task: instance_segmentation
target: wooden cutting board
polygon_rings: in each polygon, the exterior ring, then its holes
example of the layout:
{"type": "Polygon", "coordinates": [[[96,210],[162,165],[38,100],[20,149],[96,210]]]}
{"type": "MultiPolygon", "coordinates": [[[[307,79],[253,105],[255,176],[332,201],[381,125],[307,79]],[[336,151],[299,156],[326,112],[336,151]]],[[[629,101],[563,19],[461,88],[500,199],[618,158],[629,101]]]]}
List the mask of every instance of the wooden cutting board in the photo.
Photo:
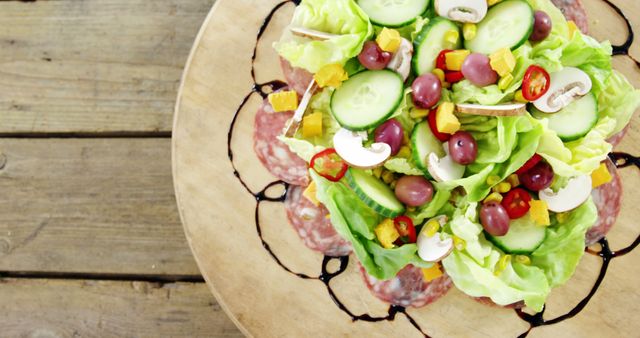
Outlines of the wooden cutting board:
{"type": "MultiPolygon", "coordinates": [[[[394,320],[377,322],[354,321],[334,304],[322,282],[315,279],[303,279],[283,269],[263,246],[255,223],[256,199],[238,182],[228,156],[227,137],[235,112],[254,84],[251,75],[251,58],[259,28],[278,0],[256,0],[246,1],[218,0],[198,36],[186,69],[176,108],[173,143],[173,159],[176,193],[186,235],[201,270],[214,294],[238,327],[247,335],[264,337],[301,336],[337,337],[344,336],[416,337],[422,336],[403,314],[398,314],[394,320]]],[[[637,336],[640,329],[637,312],[640,308],[640,252],[636,251],[612,261],[604,282],[585,310],[575,317],[559,324],[534,329],[529,337],[560,335],[564,337],[637,336]]],[[[514,311],[481,305],[454,288],[445,297],[424,308],[406,310],[421,328],[432,337],[514,337],[526,331],[528,326],[514,311]]],[[[306,248],[288,223],[282,203],[262,202],[257,215],[264,241],[285,266],[294,272],[314,276],[320,276],[323,256],[306,248]]],[[[253,93],[237,116],[231,145],[237,170],[251,191],[259,192],[275,179],[259,164],[252,147],[253,119],[261,98],[253,93]]],[[[355,258],[351,257],[345,272],[332,280],[330,284],[336,295],[353,314],[388,315],[388,305],[371,296],[358,271],[355,258]]],[[[567,312],[589,293],[603,263],[597,256],[585,255],[574,278],[566,285],[553,291],[544,318],[552,318],[567,312]]],[[[294,5],[289,1],[278,10],[257,46],[255,69],[256,83],[263,83],[283,77],[272,45],[290,19],[294,5]]],[[[626,188],[621,218],[609,237],[613,249],[625,247],[636,238],[639,228],[636,222],[640,180],[636,169],[621,170],[626,188]]],[[[601,0],[585,1],[589,12],[592,34],[599,39],[611,38],[614,43],[622,43],[627,35],[623,20],[601,0]]],[[[640,88],[640,72],[628,56],[617,56],[614,65],[625,74],[640,88]]],[[[636,116],[632,129],[618,150],[640,154],[640,135],[636,116]]],[[[618,0],[616,2],[636,25],[640,24],[640,5],[632,1],[618,0]]],[[[275,187],[267,193],[274,197],[282,193],[282,187],[275,187]]],[[[631,54],[640,57],[640,43],[631,47],[631,54]]]]}

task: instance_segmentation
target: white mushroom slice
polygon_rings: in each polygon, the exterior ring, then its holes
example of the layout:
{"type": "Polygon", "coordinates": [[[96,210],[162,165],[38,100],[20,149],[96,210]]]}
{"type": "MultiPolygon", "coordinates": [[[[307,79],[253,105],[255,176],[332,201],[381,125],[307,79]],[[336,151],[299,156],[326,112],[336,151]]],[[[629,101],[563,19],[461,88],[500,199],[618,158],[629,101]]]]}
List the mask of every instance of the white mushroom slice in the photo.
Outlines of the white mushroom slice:
{"type": "MultiPolygon", "coordinates": [[[[421,259],[428,262],[437,262],[447,257],[452,251],[454,246],[453,240],[449,238],[442,239],[441,234],[437,233],[429,237],[423,229],[418,236],[417,240],[418,254],[421,259]]],[[[442,216],[437,219],[442,227],[446,224],[446,216],[442,216]]]]}
{"type": "Polygon", "coordinates": [[[522,103],[513,103],[509,104],[504,104],[491,106],[475,104],[457,104],[456,107],[457,111],[461,113],[473,115],[492,116],[523,116],[526,112],[526,104],[522,103]]]}
{"type": "Polygon", "coordinates": [[[334,147],[341,158],[350,165],[357,168],[366,169],[371,169],[381,165],[391,156],[391,147],[385,143],[373,143],[370,148],[365,148],[363,144],[367,139],[367,132],[354,132],[341,128],[335,135],[333,139],[334,147]]]}
{"type": "Polygon", "coordinates": [[[338,36],[338,35],[301,27],[289,27],[289,29],[294,35],[311,39],[316,40],[328,40],[338,36]]]}
{"type": "Polygon", "coordinates": [[[435,0],[435,8],[439,16],[445,17],[454,21],[472,23],[478,23],[487,15],[488,7],[486,0],[435,0]]]}
{"type": "Polygon", "coordinates": [[[592,82],[589,76],[583,71],[574,67],[565,67],[562,71],[550,74],[550,87],[547,93],[534,102],[535,107],[541,111],[547,113],[555,113],[566,107],[578,98],[587,94],[592,90],[592,82]]]}
{"type": "Polygon", "coordinates": [[[402,76],[405,81],[406,81],[410,74],[412,61],[413,51],[413,44],[409,41],[403,38],[399,48],[393,56],[391,60],[387,66],[387,68],[397,72],[402,76]]]}
{"type": "Polygon", "coordinates": [[[298,106],[295,112],[293,117],[289,121],[285,127],[284,132],[285,137],[293,137],[297,131],[303,119],[305,113],[310,103],[312,97],[317,88],[316,80],[312,80],[309,85],[298,106]]]}
{"type": "Polygon", "coordinates": [[[449,153],[448,141],[443,144],[446,156],[441,159],[434,153],[430,153],[427,159],[429,172],[434,179],[439,182],[446,182],[456,180],[462,178],[466,169],[464,165],[459,164],[452,159],[449,153]]]}
{"type": "Polygon", "coordinates": [[[583,175],[570,179],[565,187],[555,193],[549,188],[539,192],[539,198],[547,203],[549,210],[555,212],[564,212],[572,210],[583,204],[589,197],[592,191],[592,180],[590,175],[583,175]]]}

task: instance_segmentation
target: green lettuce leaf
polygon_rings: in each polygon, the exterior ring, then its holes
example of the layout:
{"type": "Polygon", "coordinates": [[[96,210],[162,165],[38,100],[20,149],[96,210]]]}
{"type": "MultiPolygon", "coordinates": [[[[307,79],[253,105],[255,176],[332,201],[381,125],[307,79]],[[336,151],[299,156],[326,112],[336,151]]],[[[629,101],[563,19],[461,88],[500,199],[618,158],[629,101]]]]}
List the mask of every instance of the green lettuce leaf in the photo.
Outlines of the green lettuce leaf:
{"type": "Polygon", "coordinates": [[[396,158],[392,158],[386,161],[384,165],[385,168],[393,172],[409,175],[420,176],[424,175],[424,173],[414,165],[413,161],[405,158],[397,157],[396,158]]]}
{"type": "Polygon", "coordinates": [[[615,119],[616,123],[615,127],[609,136],[617,133],[623,130],[629,123],[634,113],[640,106],[640,90],[636,90],[623,75],[614,70],[607,84],[601,92],[598,98],[598,102],[600,109],[600,117],[609,117],[615,119]]]}

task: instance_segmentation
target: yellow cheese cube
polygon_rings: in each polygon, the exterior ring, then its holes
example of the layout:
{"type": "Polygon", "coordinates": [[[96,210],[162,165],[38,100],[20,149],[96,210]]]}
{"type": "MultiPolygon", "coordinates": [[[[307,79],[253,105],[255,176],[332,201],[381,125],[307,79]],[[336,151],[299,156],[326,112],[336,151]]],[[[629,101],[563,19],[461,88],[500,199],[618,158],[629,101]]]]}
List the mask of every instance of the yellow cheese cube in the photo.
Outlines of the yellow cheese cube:
{"type": "Polygon", "coordinates": [[[431,268],[422,268],[423,275],[424,281],[429,282],[441,277],[443,274],[442,269],[441,271],[439,263],[435,263],[431,268]]]}
{"type": "Polygon", "coordinates": [[[446,65],[447,69],[451,71],[459,71],[462,69],[462,65],[464,61],[471,53],[470,51],[466,50],[456,50],[445,55],[446,65]]]}
{"type": "Polygon", "coordinates": [[[396,228],[393,220],[389,219],[386,219],[378,225],[374,230],[377,238],[380,243],[384,248],[389,249],[394,247],[394,243],[400,236],[400,235],[396,228]]]}
{"type": "Polygon", "coordinates": [[[592,172],[591,176],[592,178],[592,187],[595,188],[610,182],[612,179],[612,177],[606,165],[607,164],[602,163],[599,168],[592,172]]]}
{"type": "Polygon", "coordinates": [[[320,205],[320,203],[317,198],[317,187],[315,181],[312,181],[310,185],[303,191],[303,196],[313,203],[316,207],[320,205]]]}
{"type": "Polygon", "coordinates": [[[401,35],[397,30],[393,29],[383,28],[383,29],[378,36],[376,40],[377,43],[382,50],[387,52],[394,53],[398,50],[402,41],[401,35]]]}
{"type": "Polygon", "coordinates": [[[298,106],[298,97],[296,91],[282,91],[280,92],[272,93],[268,95],[268,100],[272,107],[275,112],[282,112],[296,110],[298,106]]]}
{"type": "Polygon", "coordinates": [[[571,39],[574,37],[575,33],[579,31],[579,29],[576,24],[573,20],[568,20],[567,23],[568,23],[569,33],[569,38],[571,39]]]}
{"type": "Polygon", "coordinates": [[[529,202],[530,208],[529,212],[531,220],[535,222],[538,225],[542,226],[546,226],[550,225],[550,220],[548,208],[546,201],[538,200],[532,200],[529,202]]]}
{"type": "Polygon", "coordinates": [[[303,118],[302,130],[302,134],[304,138],[319,136],[323,135],[323,113],[319,111],[315,111],[314,113],[308,115],[303,118]]]}
{"type": "Polygon", "coordinates": [[[438,131],[442,133],[452,134],[456,133],[460,129],[461,125],[458,119],[454,114],[455,106],[452,102],[443,102],[438,108],[436,115],[436,123],[438,131]]]}
{"type": "Polygon", "coordinates": [[[342,82],[348,80],[348,75],[341,64],[332,64],[322,67],[314,76],[314,78],[319,87],[323,88],[328,87],[338,88],[341,86],[342,82]]]}
{"type": "Polygon", "coordinates": [[[490,55],[490,62],[491,68],[497,72],[502,78],[514,70],[516,65],[516,61],[515,57],[509,48],[504,48],[497,51],[490,55]]]}
{"type": "Polygon", "coordinates": [[[477,33],[477,28],[476,24],[472,23],[464,23],[463,26],[463,36],[465,40],[473,40],[475,37],[477,33]]]}

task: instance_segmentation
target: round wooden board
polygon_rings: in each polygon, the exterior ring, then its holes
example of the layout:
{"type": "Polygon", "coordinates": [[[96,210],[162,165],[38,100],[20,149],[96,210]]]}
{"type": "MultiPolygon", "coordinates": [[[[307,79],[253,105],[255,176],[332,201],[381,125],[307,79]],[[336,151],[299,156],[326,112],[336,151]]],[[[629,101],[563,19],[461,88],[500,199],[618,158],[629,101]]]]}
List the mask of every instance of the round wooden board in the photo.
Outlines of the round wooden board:
{"type": "MultiPolygon", "coordinates": [[[[186,69],[177,104],[173,138],[173,167],[177,199],[186,235],[199,266],[213,293],[244,334],[261,337],[342,336],[421,337],[404,315],[398,315],[395,320],[372,323],[352,320],[333,303],[324,284],[317,280],[303,280],[280,267],[263,247],[254,220],[256,200],[235,177],[227,152],[227,136],[235,111],[252,88],[251,58],[258,30],[266,16],[280,0],[252,0],[248,1],[218,0],[198,36],[186,69]]],[[[529,337],[560,335],[564,337],[636,336],[640,329],[637,312],[640,308],[640,252],[636,250],[629,255],[613,260],[602,286],[584,311],[574,318],[555,325],[534,329],[529,337]]],[[[406,310],[431,337],[515,337],[529,327],[511,310],[483,306],[453,288],[445,297],[426,307],[406,310]]],[[[293,271],[318,276],[321,272],[322,256],[306,248],[287,221],[283,206],[279,203],[260,203],[259,216],[263,237],[283,263],[293,271]]],[[[232,145],[238,170],[252,191],[259,192],[274,179],[260,164],[253,151],[253,119],[261,98],[254,93],[240,112],[235,128],[232,145]]],[[[389,307],[372,296],[359,275],[352,256],[346,272],[332,280],[331,285],[345,305],[356,314],[368,313],[374,316],[385,316],[389,307]]],[[[566,285],[553,291],[545,316],[551,318],[567,312],[588,293],[600,269],[601,259],[586,254],[574,278],[566,285]]],[[[259,44],[255,69],[257,83],[283,78],[276,55],[270,44],[278,38],[293,13],[294,3],[288,3],[278,10],[259,44]]],[[[608,239],[614,249],[626,246],[636,237],[639,229],[635,219],[640,195],[634,187],[640,186],[640,179],[636,169],[621,170],[626,187],[622,215],[608,239]]],[[[592,34],[601,40],[614,35],[613,43],[621,42],[626,33],[623,23],[609,7],[599,0],[584,1],[590,13],[592,34]]],[[[640,135],[636,116],[630,132],[618,150],[640,154],[640,135]]],[[[615,57],[615,67],[622,71],[640,88],[640,73],[629,57],[615,57]]],[[[640,6],[633,1],[616,0],[628,16],[640,24],[640,6]]],[[[640,57],[637,42],[630,51],[640,57]]]]}

